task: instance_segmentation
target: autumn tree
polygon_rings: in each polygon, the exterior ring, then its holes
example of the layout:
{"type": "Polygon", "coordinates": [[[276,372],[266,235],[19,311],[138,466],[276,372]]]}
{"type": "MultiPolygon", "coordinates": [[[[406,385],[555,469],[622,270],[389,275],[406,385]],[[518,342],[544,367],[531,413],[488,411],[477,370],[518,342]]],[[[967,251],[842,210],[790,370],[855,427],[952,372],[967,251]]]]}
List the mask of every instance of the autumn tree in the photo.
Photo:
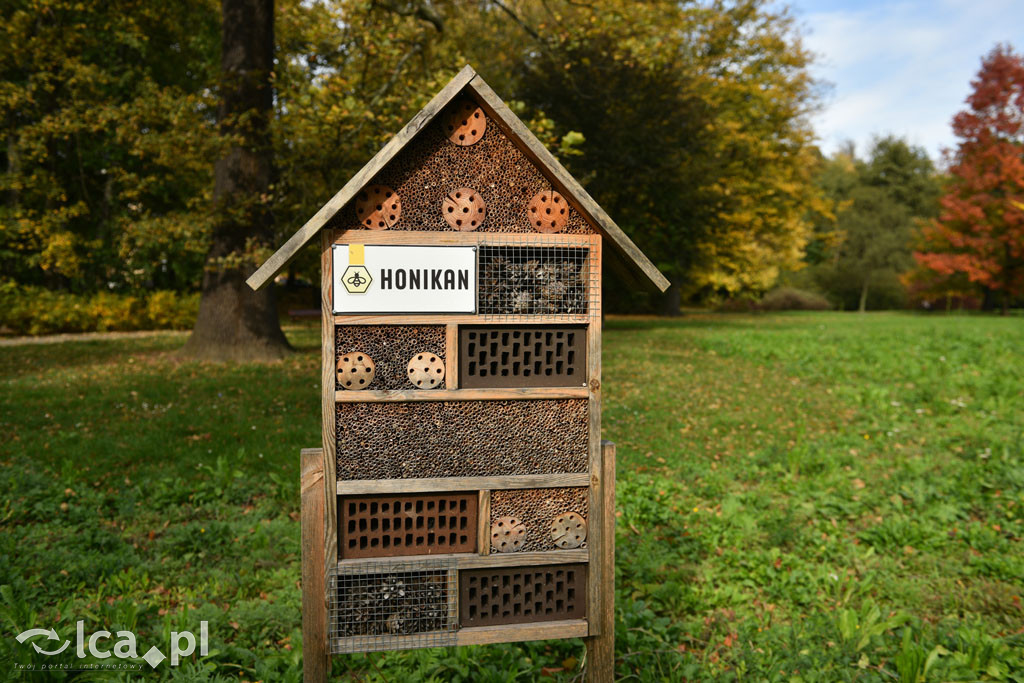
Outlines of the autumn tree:
{"type": "Polygon", "coordinates": [[[188,356],[216,360],[275,359],[291,350],[281,330],[272,285],[259,292],[252,292],[244,281],[267,250],[272,233],[273,159],[269,126],[273,111],[272,73],[274,66],[274,0],[222,0],[221,99],[219,117],[222,134],[230,141],[225,155],[215,163],[214,201],[217,214],[204,270],[201,301],[195,327],[182,352],[188,356]]]}
{"type": "Polygon", "coordinates": [[[1024,134],[1024,60],[1008,46],[999,45],[984,58],[967,101],[968,108],[954,116],[953,130],[959,142],[949,167],[950,181],[941,200],[941,215],[922,232],[923,246],[914,256],[921,268],[938,280],[964,277],[990,295],[998,295],[1004,315],[1013,298],[1024,295],[1024,134]]]}

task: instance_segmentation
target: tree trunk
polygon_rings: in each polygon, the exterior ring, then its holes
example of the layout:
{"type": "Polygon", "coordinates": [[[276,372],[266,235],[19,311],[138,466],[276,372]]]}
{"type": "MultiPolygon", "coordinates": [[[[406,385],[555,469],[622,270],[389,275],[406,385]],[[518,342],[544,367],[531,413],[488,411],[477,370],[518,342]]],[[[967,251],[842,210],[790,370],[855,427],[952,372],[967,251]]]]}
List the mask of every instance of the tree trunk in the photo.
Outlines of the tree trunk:
{"type": "Polygon", "coordinates": [[[195,327],[182,352],[187,356],[210,360],[271,360],[280,358],[292,350],[280,328],[272,284],[260,292],[253,292],[245,283],[246,275],[258,265],[254,254],[272,239],[271,218],[268,203],[273,174],[271,143],[268,125],[273,105],[271,80],[274,48],[274,0],[222,0],[221,101],[219,115],[221,133],[235,138],[225,157],[215,163],[214,201],[218,216],[204,270],[201,300],[195,327]]]}
{"type": "Polygon", "coordinates": [[[995,300],[994,291],[988,287],[984,287],[983,289],[982,310],[988,312],[993,311],[995,307],[995,300]]]}
{"type": "Polygon", "coordinates": [[[863,314],[866,310],[866,306],[869,289],[869,279],[866,278],[863,283],[859,301],[858,311],[863,314]]]}
{"type": "Polygon", "coordinates": [[[662,296],[662,315],[671,317],[680,316],[681,294],[680,289],[678,285],[673,282],[662,296]]]}

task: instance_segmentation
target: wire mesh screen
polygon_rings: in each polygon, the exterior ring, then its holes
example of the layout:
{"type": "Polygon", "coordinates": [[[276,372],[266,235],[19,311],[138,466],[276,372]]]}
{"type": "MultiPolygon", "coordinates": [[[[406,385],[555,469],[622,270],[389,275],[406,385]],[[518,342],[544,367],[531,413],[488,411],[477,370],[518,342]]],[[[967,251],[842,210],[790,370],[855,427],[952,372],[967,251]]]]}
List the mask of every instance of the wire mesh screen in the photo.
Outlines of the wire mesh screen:
{"type": "Polygon", "coordinates": [[[355,565],[341,565],[340,569],[330,571],[328,579],[329,605],[328,622],[331,653],[347,653],[450,646],[455,644],[456,618],[456,565],[452,559],[410,562],[360,562],[355,565]]]}
{"type": "Polygon", "coordinates": [[[486,319],[494,320],[526,315],[543,315],[569,319],[578,318],[598,309],[597,305],[600,292],[600,274],[593,251],[584,245],[579,246],[552,238],[550,243],[524,242],[517,244],[513,236],[506,236],[501,244],[482,243],[479,252],[479,290],[478,313],[486,319]]]}

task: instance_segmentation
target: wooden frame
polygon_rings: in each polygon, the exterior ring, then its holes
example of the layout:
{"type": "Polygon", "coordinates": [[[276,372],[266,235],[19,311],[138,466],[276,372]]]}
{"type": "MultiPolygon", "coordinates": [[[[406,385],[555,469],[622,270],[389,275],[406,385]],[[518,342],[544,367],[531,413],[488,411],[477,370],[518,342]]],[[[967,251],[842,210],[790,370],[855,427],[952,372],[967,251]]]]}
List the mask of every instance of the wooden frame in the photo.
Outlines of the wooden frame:
{"type": "MultiPolygon", "coordinates": [[[[457,628],[452,636],[458,645],[579,637],[587,641],[586,680],[611,682],[614,671],[615,446],[601,440],[602,377],[601,356],[602,307],[600,285],[606,262],[631,280],[664,291],[670,284],[591,197],[468,65],[268,260],[246,281],[254,290],[263,287],[308,243],[319,235],[321,252],[322,412],[321,448],[301,451],[304,680],[321,682],[329,672],[331,646],[354,648],[368,639],[333,638],[328,631],[328,578],[335,572],[353,572],[366,562],[363,572],[387,571],[389,566],[436,568],[440,560],[457,586],[462,569],[508,568],[563,564],[586,564],[586,618],[496,626],[457,628]],[[595,231],[591,234],[544,234],[528,232],[466,232],[435,230],[333,230],[331,220],[458,96],[470,97],[548,182],[595,231]],[[416,402],[500,401],[533,399],[587,400],[587,471],[499,476],[461,476],[408,479],[337,480],[337,423],[340,406],[354,403],[396,404],[416,402]],[[335,314],[333,308],[333,246],[341,244],[392,245],[547,247],[586,247],[589,251],[584,266],[561,284],[585,282],[588,305],[585,314],[548,315],[460,314],[335,314]],[[473,552],[338,560],[338,496],[373,494],[443,493],[456,491],[477,493],[476,548],[473,552]],[[460,325],[586,325],[586,369],[580,378],[583,349],[574,346],[577,361],[548,360],[547,374],[559,362],[573,362],[572,386],[464,388],[458,359],[460,325]],[[445,388],[349,391],[336,389],[336,327],[371,325],[444,326],[445,388]],[[490,522],[492,492],[501,490],[587,487],[587,546],[575,549],[491,553],[490,522]]],[[[417,636],[391,636],[378,646],[418,647],[417,636]]],[[[450,623],[458,624],[458,591],[448,603],[450,623]]],[[[504,366],[500,372],[509,379],[520,375],[504,366]]],[[[452,548],[439,544],[424,547],[438,551],[452,548]]],[[[578,616],[583,610],[562,612],[560,616],[578,616]]],[[[463,539],[456,547],[465,549],[474,547],[463,539]]],[[[549,383],[570,378],[553,374],[549,383]]],[[[442,353],[435,335],[433,350],[442,353]]],[[[516,358],[519,350],[501,352],[516,358]]],[[[510,471],[533,471],[517,466],[510,471]]]]}
{"type": "MultiPolygon", "coordinates": [[[[612,599],[613,561],[614,487],[614,449],[601,444],[601,296],[589,297],[588,313],[576,316],[392,315],[334,315],[330,299],[332,247],[338,244],[413,244],[580,245],[590,249],[588,278],[600,283],[602,264],[602,243],[599,235],[540,235],[496,233],[374,232],[353,229],[345,232],[324,231],[322,253],[325,322],[323,331],[324,425],[324,487],[338,496],[375,494],[458,491],[476,491],[479,497],[476,553],[337,560],[336,499],[325,505],[325,534],[334,534],[333,543],[326,543],[325,561],[340,569],[356,567],[362,563],[401,562],[404,568],[448,559],[459,569],[550,565],[587,563],[587,619],[459,629],[456,633],[457,644],[494,643],[550,638],[580,637],[588,639],[588,680],[610,680],[611,662],[603,662],[601,652],[613,653],[612,599]],[[358,402],[402,403],[417,401],[460,401],[570,398],[588,400],[588,462],[587,472],[544,475],[466,476],[413,479],[337,480],[329,464],[334,458],[334,413],[325,406],[358,402]],[[570,387],[462,389],[458,374],[458,337],[460,325],[491,323],[496,316],[504,324],[542,324],[573,322],[586,325],[587,366],[584,386],[570,387]],[[444,324],[445,333],[446,388],[437,390],[335,391],[335,326],[375,325],[444,324]],[[553,488],[558,487],[589,487],[588,547],[584,549],[490,554],[490,497],[493,490],[553,488]]],[[[346,645],[340,640],[330,642],[339,647],[346,645]]]]}

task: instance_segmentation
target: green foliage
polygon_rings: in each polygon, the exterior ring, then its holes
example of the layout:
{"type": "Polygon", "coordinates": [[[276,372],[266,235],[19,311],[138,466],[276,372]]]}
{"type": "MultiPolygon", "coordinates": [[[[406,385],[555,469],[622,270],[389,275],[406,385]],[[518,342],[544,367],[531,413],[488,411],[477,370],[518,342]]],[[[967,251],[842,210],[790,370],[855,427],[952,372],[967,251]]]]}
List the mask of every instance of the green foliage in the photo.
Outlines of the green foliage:
{"type": "Polygon", "coordinates": [[[0,176],[0,270],[18,282],[84,292],[97,291],[110,286],[184,288],[197,282],[206,246],[214,148],[212,90],[219,48],[218,3],[202,0],[158,4],[134,1],[102,3],[62,0],[4,2],[0,20],[0,117],[4,130],[4,171],[0,176]]]}
{"type": "Polygon", "coordinates": [[[857,159],[851,146],[821,162],[817,177],[818,184],[834,204],[834,213],[816,214],[814,238],[808,249],[806,260],[811,265],[809,278],[842,309],[897,308],[906,304],[906,292],[899,276],[912,266],[911,247],[919,222],[935,216],[938,210],[939,179],[926,152],[897,138],[886,137],[875,140],[866,160],[857,159]]]}
{"type": "Polygon", "coordinates": [[[192,326],[198,307],[199,294],[166,291],[155,291],[147,294],[129,295],[101,291],[93,294],[77,294],[49,290],[41,287],[21,286],[9,282],[0,282],[0,329],[4,334],[31,335],[71,332],[92,332],[165,329],[186,329],[192,326]]]}
{"type": "MultiPolygon", "coordinates": [[[[803,313],[695,316],[677,321],[608,320],[605,339],[603,435],[618,444],[616,605],[617,678],[629,680],[1020,681],[1024,665],[1020,579],[1024,574],[1024,398],[1024,329],[1019,318],[936,317],[878,314],[803,313]]],[[[88,632],[122,623],[147,644],[161,644],[170,630],[210,621],[211,654],[154,674],[168,680],[296,680],[301,663],[297,452],[319,434],[319,395],[310,384],[319,371],[319,327],[288,330],[300,353],[271,365],[183,363],[173,355],[185,338],[181,333],[8,347],[0,355],[0,428],[4,433],[0,477],[0,620],[8,634],[52,624],[63,637],[83,618],[88,632]]],[[[541,678],[571,681],[586,659],[580,641],[549,642],[336,657],[334,680],[510,681],[541,678]]],[[[2,662],[31,661],[34,654],[7,637],[0,642],[2,662]]]]}

